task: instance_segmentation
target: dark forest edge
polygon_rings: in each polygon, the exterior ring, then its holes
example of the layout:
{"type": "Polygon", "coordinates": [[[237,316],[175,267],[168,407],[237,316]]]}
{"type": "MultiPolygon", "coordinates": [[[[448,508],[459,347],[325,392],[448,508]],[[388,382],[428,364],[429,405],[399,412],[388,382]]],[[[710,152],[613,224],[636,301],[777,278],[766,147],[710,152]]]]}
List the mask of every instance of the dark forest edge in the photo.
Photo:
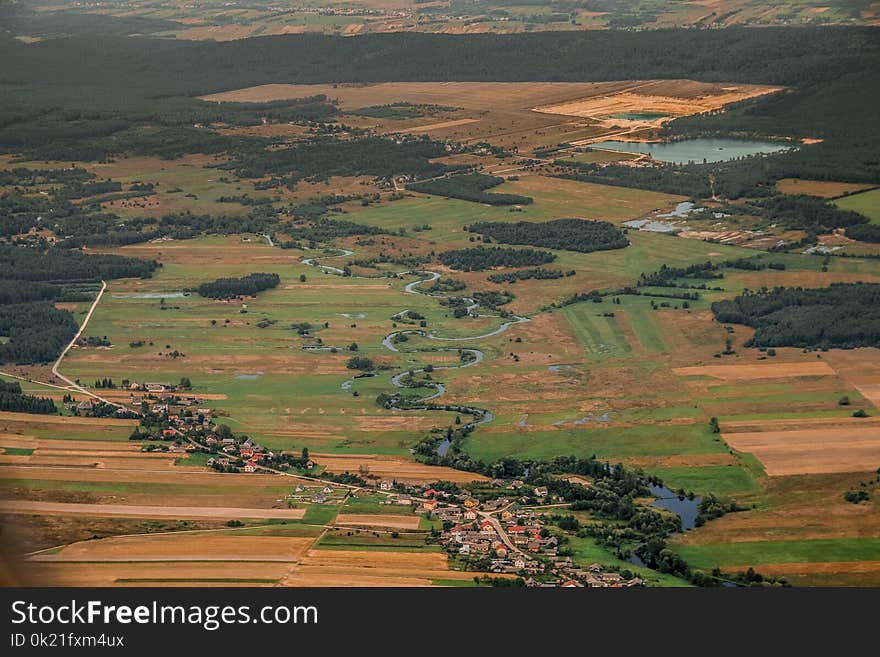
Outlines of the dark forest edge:
{"type": "Polygon", "coordinates": [[[155,261],[112,255],[86,254],[76,250],[0,245],[0,269],[3,273],[0,279],[0,335],[8,340],[0,343],[0,364],[10,362],[19,364],[46,363],[55,360],[76,333],[78,325],[70,310],[55,308],[55,301],[91,301],[101,281],[123,278],[149,278],[160,265],[155,261]]]}

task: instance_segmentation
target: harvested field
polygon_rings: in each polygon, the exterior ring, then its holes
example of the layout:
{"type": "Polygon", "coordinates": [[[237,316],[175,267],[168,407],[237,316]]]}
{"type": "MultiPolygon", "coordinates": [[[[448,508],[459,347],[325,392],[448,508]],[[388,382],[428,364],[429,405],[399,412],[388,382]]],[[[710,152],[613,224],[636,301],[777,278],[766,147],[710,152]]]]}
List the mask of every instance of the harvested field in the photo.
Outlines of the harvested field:
{"type": "Polygon", "coordinates": [[[125,457],[107,457],[91,453],[84,455],[66,453],[62,452],[55,454],[36,453],[29,456],[20,456],[0,455],[0,463],[6,463],[32,466],[48,466],[94,468],[106,468],[116,470],[134,470],[138,471],[150,468],[173,468],[176,455],[165,453],[135,454],[125,457]]]}
{"type": "Polygon", "coordinates": [[[137,454],[146,456],[147,452],[141,452],[141,445],[130,441],[122,442],[79,440],[66,440],[46,439],[15,434],[8,434],[0,433],[0,440],[3,444],[31,448],[42,454],[68,454],[72,455],[85,453],[120,456],[137,454]]]}
{"type": "Polygon", "coordinates": [[[673,372],[680,376],[710,376],[718,379],[743,381],[765,379],[786,378],[802,376],[832,376],[837,373],[823,360],[802,362],[785,362],[741,365],[705,365],[673,368],[673,372]]]}
{"type": "Polygon", "coordinates": [[[852,537],[868,537],[880,535],[880,505],[872,504],[855,505],[845,501],[841,491],[857,487],[864,477],[861,473],[805,475],[764,479],[765,488],[759,508],[727,515],[708,523],[695,532],[690,532],[676,538],[674,542],[688,545],[785,540],[833,539],[852,537]]]}
{"type": "Polygon", "coordinates": [[[317,586],[340,587],[365,586],[430,586],[433,579],[452,579],[469,580],[475,573],[448,570],[447,557],[444,553],[430,552],[401,552],[326,550],[309,550],[299,563],[292,568],[281,584],[287,586],[317,586]]]}
{"type": "MultiPolygon", "coordinates": [[[[851,574],[860,576],[861,585],[874,586],[880,585],[880,560],[872,561],[835,562],[805,563],[760,564],[760,573],[768,575],[801,576],[823,574],[851,574]]],[[[725,570],[746,570],[748,566],[743,567],[726,567],[725,570]]]]}
{"type": "Polygon", "coordinates": [[[757,273],[751,272],[730,274],[730,280],[742,285],[743,288],[758,289],[763,286],[770,288],[775,287],[797,287],[812,288],[825,287],[832,283],[880,282],[880,277],[874,274],[847,272],[797,271],[793,272],[765,272],[757,273]]]}
{"type": "Polygon", "coordinates": [[[28,558],[32,562],[124,562],[141,561],[146,562],[191,561],[199,562],[218,561],[246,562],[253,561],[293,562],[301,556],[315,539],[308,537],[251,536],[217,533],[198,533],[164,534],[114,537],[93,541],[84,541],[66,546],[60,550],[41,553],[28,558]]]}
{"type": "Polygon", "coordinates": [[[712,453],[708,454],[694,454],[648,457],[637,457],[622,459],[625,465],[632,467],[647,468],[699,467],[726,466],[737,465],[737,460],[733,455],[726,453],[712,453]]]}
{"type": "Polygon", "coordinates": [[[48,415],[40,415],[36,417],[32,414],[0,411],[0,425],[5,422],[24,423],[36,427],[51,427],[59,425],[83,427],[95,426],[100,427],[112,426],[117,427],[132,427],[137,426],[137,420],[72,416],[48,415]]]}
{"type": "Polygon", "coordinates": [[[461,471],[446,467],[430,466],[396,457],[380,455],[362,454],[337,454],[313,453],[312,456],[330,472],[338,473],[346,471],[356,473],[366,469],[367,474],[383,478],[390,478],[405,483],[428,483],[440,480],[453,481],[457,483],[466,483],[472,481],[487,480],[485,476],[461,471]]]}
{"type": "Polygon", "coordinates": [[[608,117],[615,113],[663,111],[664,116],[681,116],[720,107],[728,103],[772,92],[779,88],[754,85],[735,85],[727,86],[682,80],[616,81],[592,83],[503,82],[412,82],[367,84],[305,85],[272,84],[224,92],[203,97],[211,101],[263,102],[323,94],[338,99],[343,111],[404,101],[416,104],[434,104],[459,108],[451,115],[426,125],[423,118],[404,121],[379,121],[382,131],[391,132],[434,133],[437,138],[452,138],[465,143],[484,140],[503,146],[516,146],[519,151],[566,142],[585,143],[602,139],[619,124],[636,129],[658,126],[662,120],[640,121],[607,118],[597,122],[593,116],[608,117]]]}
{"type": "Polygon", "coordinates": [[[873,185],[864,184],[790,178],[778,180],[775,188],[784,194],[799,195],[803,194],[827,198],[835,198],[868,189],[873,185]]]}
{"type": "Polygon", "coordinates": [[[219,473],[202,470],[198,472],[183,470],[179,468],[126,470],[102,469],[78,467],[46,466],[5,466],[0,469],[0,479],[33,479],[62,481],[73,480],[88,482],[113,482],[137,484],[143,483],[178,484],[189,486],[221,486],[233,489],[237,488],[257,487],[261,485],[295,486],[298,480],[284,475],[267,475],[219,473]],[[181,477],[182,472],[186,473],[185,477],[181,477]]]}
{"type": "Polygon", "coordinates": [[[334,524],[339,525],[365,527],[379,527],[395,529],[416,530],[419,526],[420,516],[414,515],[409,516],[386,514],[341,514],[337,516],[334,524]]]}
{"type": "Polygon", "coordinates": [[[858,391],[876,407],[880,409],[880,383],[876,384],[863,384],[855,386],[858,391]]]}
{"type": "Polygon", "coordinates": [[[0,522],[4,529],[4,541],[6,549],[13,554],[27,554],[85,540],[94,540],[113,536],[201,530],[227,529],[226,520],[159,519],[107,517],[88,515],[25,514],[6,513],[0,515],[0,522]]]}
{"type": "Polygon", "coordinates": [[[866,428],[831,428],[731,433],[724,433],[723,438],[730,446],[739,451],[753,453],[761,462],[770,476],[843,472],[864,472],[876,470],[880,463],[880,427],[875,426],[866,428]]]}
{"type": "Polygon", "coordinates": [[[472,123],[478,122],[479,119],[466,118],[468,119],[460,119],[442,122],[438,122],[419,126],[413,126],[406,129],[407,132],[418,133],[424,133],[451,127],[455,127],[472,123]]]}
{"type": "Polygon", "coordinates": [[[635,83],[623,81],[619,82],[585,83],[519,82],[513,83],[495,82],[403,82],[364,84],[269,84],[204,96],[203,100],[223,102],[265,102],[301,98],[321,94],[338,99],[343,109],[356,109],[361,107],[405,101],[416,104],[429,104],[452,105],[467,108],[491,110],[500,107],[511,109],[527,109],[541,104],[558,103],[574,99],[611,94],[630,87],[635,83]]]}
{"type": "Polygon", "coordinates": [[[110,587],[115,586],[259,586],[276,585],[278,580],[283,577],[289,568],[289,563],[259,563],[165,562],[159,567],[153,562],[119,563],[43,563],[25,563],[21,565],[25,581],[32,585],[77,587],[82,586],[110,587]]]}
{"type": "Polygon", "coordinates": [[[118,517],[218,519],[301,519],[305,514],[305,509],[271,509],[224,507],[149,506],[143,505],[58,503],[18,500],[0,500],[0,513],[28,514],[87,515],[118,517]]]}
{"type": "Polygon", "coordinates": [[[628,89],[569,102],[535,107],[536,111],[553,114],[590,118],[608,118],[615,114],[640,113],[654,113],[670,117],[684,116],[719,109],[728,104],[778,91],[782,88],[762,85],[722,85],[681,80],[674,81],[634,81],[628,89]]]}
{"type": "Polygon", "coordinates": [[[720,423],[723,433],[761,432],[770,430],[775,431],[790,431],[808,429],[839,429],[843,427],[880,427],[880,417],[856,418],[858,417],[841,417],[815,418],[808,417],[800,418],[750,420],[725,420],[720,423]]]}

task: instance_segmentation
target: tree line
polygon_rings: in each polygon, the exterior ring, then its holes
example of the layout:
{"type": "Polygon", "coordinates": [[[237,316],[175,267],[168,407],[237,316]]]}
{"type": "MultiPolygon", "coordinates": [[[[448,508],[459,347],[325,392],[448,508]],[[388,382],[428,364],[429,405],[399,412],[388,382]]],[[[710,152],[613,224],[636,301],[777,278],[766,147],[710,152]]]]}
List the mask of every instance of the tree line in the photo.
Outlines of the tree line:
{"type": "Polygon", "coordinates": [[[49,398],[40,397],[24,394],[18,382],[7,382],[0,380],[0,411],[39,414],[56,414],[58,410],[53,400],[49,398]]]}
{"type": "Polygon", "coordinates": [[[556,257],[554,253],[527,248],[517,249],[498,247],[477,247],[446,251],[437,255],[440,262],[450,268],[463,271],[479,271],[501,267],[520,267],[545,264],[555,261],[556,257]]]}
{"type": "Polygon", "coordinates": [[[281,177],[285,184],[291,185],[300,180],[319,182],[327,180],[332,176],[356,176],[367,175],[383,178],[404,174],[420,177],[436,176],[458,168],[430,161],[447,154],[443,144],[427,138],[388,139],[374,136],[344,140],[331,137],[322,137],[277,150],[249,150],[234,154],[230,162],[222,167],[233,169],[240,177],[259,178],[272,175],[281,177]]]}
{"type": "Polygon", "coordinates": [[[501,243],[519,245],[527,245],[560,250],[568,250],[585,253],[601,250],[625,248],[629,243],[624,233],[616,226],[608,222],[587,220],[575,218],[563,218],[545,222],[481,222],[466,226],[465,230],[481,234],[501,243]]]}
{"type": "Polygon", "coordinates": [[[521,195],[505,193],[492,193],[485,191],[503,183],[505,178],[477,173],[468,173],[407,184],[407,189],[418,192],[498,206],[509,205],[527,205],[533,202],[533,198],[521,195]]]}
{"type": "Polygon", "coordinates": [[[280,278],[278,274],[272,273],[253,273],[239,278],[221,278],[214,281],[201,284],[197,289],[198,294],[204,297],[216,299],[230,299],[245,296],[256,296],[259,292],[276,287],[280,284],[280,278]]]}
{"type": "Polygon", "coordinates": [[[135,277],[148,278],[159,265],[155,262],[111,255],[87,255],[79,251],[6,245],[0,245],[0,336],[7,339],[0,342],[0,363],[43,363],[55,360],[77,331],[78,325],[70,311],[56,308],[53,302],[62,299],[91,299],[95,280],[135,277]]]}
{"type": "Polygon", "coordinates": [[[779,288],[748,291],[732,299],[715,302],[711,307],[716,320],[723,323],[743,324],[755,328],[755,333],[746,346],[761,347],[849,348],[880,346],[880,284],[868,283],[835,283],[826,288],[809,289],[797,288],[779,288]]]}
{"type": "Polygon", "coordinates": [[[559,270],[540,268],[533,268],[531,269],[519,270],[511,272],[499,272],[488,275],[488,281],[495,283],[508,283],[512,284],[522,280],[536,279],[540,280],[557,279],[567,276],[575,275],[574,269],[567,272],[559,270]]]}
{"type": "Polygon", "coordinates": [[[127,278],[150,278],[155,270],[161,265],[154,260],[146,260],[115,255],[93,254],[86,254],[76,250],[50,249],[39,249],[9,245],[0,245],[0,271],[5,278],[29,281],[73,281],[127,278]]]}

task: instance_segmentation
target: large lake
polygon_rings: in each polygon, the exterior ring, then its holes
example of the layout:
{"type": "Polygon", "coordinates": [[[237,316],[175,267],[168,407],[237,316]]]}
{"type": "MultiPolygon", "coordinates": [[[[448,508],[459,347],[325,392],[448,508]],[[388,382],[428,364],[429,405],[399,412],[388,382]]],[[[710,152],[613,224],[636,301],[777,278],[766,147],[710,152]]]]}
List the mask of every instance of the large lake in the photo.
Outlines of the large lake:
{"type": "Polygon", "coordinates": [[[660,161],[678,164],[695,163],[711,163],[731,160],[750,155],[774,153],[794,148],[788,144],[770,142],[701,138],[695,139],[654,143],[607,141],[591,144],[590,148],[637,153],[645,153],[660,161]]]}

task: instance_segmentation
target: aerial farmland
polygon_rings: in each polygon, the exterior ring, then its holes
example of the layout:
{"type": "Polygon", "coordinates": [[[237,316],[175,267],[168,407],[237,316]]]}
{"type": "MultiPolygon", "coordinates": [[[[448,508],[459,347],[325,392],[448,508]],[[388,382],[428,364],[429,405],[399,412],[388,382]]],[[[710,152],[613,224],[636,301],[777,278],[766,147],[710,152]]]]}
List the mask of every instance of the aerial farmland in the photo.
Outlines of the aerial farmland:
{"type": "MultiPolygon", "coordinates": [[[[282,22],[263,6],[238,13],[212,5],[196,23],[183,7],[150,2],[123,15],[107,6],[90,15],[137,23],[155,46],[155,58],[130,79],[138,37],[120,37],[113,60],[80,43],[87,66],[65,58],[36,21],[0,46],[31,78],[0,105],[0,367],[0,514],[10,583],[46,586],[530,586],[880,586],[880,207],[875,110],[877,49],[847,35],[874,35],[874,17],[825,8],[838,27],[809,27],[828,66],[792,63],[767,68],[754,52],[808,48],[793,27],[740,28],[782,20],[743,1],[731,10],[731,60],[716,61],[708,30],[689,29],[692,41],[667,41],[677,31],[623,31],[617,57],[601,57],[614,14],[566,18],[566,32],[521,33],[522,14],[478,37],[445,13],[397,30],[422,10],[406,1],[396,11],[292,12],[282,22]],[[403,31],[429,32],[450,59],[441,65],[408,49],[403,31]],[[277,53],[278,65],[244,65],[255,45],[277,53]],[[860,119],[841,125],[826,101],[831,95],[860,119]],[[509,68],[495,59],[503,44],[522,44],[509,68]],[[632,43],[648,52],[676,51],[678,58],[633,58],[632,43]],[[213,57],[228,64],[222,73],[199,68],[213,57]],[[85,78],[94,93],[84,99],[73,90],[85,78]],[[107,75],[94,81],[90,68],[103,62],[107,75]]],[[[707,27],[686,7],[637,19],[642,28],[707,27]]],[[[797,19],[812,25],[815,15],[798,4],[797,19]]]]}

